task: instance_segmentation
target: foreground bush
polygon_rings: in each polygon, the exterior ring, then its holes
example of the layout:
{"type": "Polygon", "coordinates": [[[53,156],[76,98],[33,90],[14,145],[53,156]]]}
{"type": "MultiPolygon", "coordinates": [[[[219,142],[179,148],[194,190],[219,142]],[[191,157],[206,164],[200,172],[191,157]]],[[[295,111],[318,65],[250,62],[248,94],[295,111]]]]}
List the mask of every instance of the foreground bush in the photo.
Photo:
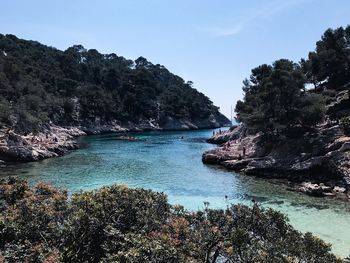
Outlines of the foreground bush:
{"type": "Polygon", "coordinates": [[[255,205],[251,208],[241,205],[234,205],[225,210],[206,210],[191,213],[178,206],[169,205],[164,194],[141,189],[130,189],[125,186],[116,185],[89,192],[76,193],[69,200],[66,192],[44,184],[39,184],[32,189],[25,181],[14,178],[0,180],[0,262],[43,262],[48,263],[63,262],[214,262],[342,262],[330,252],[330,246],[309,233],[303,234],[293,229],[288,223],[286,217],[278,212],[255,205]]]}

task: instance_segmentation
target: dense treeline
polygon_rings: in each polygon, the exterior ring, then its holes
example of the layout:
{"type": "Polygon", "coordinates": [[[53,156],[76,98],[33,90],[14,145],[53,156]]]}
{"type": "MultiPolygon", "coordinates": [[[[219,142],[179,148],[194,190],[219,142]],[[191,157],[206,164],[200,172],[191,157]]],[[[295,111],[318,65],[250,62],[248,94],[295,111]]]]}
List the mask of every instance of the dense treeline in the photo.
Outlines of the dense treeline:
{"type": "Polygon", "coordinates": [[[292,127],[311,127],[327,118],[344,123],[349,123],[350,107],[349,95],[350,83],[350,25],[345,28],[340,27],[334,30],[328,29],[317,43],[315,51],[309,53],[308,59],[303,59],[298,63],[283,59],[275,61],[272,66],[264,64],[252,70],[251,77],[243,82],[244,99],[236,104],[237,121],[245,123],[250,129],[268,132],[283,132],[292,127]],[[348,99],[343,100],[341,104],[335,105],[339,94],[348,99]]]}
{"type": "Polygon", "coordinates": [[[213,210],[206,207],[204,211],[188,212],[181,207],[169,205],[164,194],[141,189],[130,189],[125,186],[112,186],[89,192],[75,193],[69,200],[66,192],[45,184],[39,184],[35,187],[29,187],[27,182],[14,178],[0,180],[0,262],[44,262],[48,263],[65,262],[178,262],[202,262],[206,263],[225,262],[229,263],[246,262],[342,262],[330,252],[330,246],[309,233],[303,234],[295,230],[289,225],[285,216],[270,209],[264,209],[255,203],[252,208],[241,205],[234,205],[224,210],[213,210]]]}
{"type": "Polygon", "coordinates": [[[82,45],[73,46],[64,51],[43,45],[37,42],[22,40],[12,35],[0,35],[0,124],[13,126],[20,131],[33,131],[51,122],[58,124],[73,124],[84,121],[93,122],[97,119],[108,122],[112,120],[137,122],[142,119],[153,119],[161,123],[168,117],[191,120],[208,118],[212,114],[228,120],[218,113],[218,108],[203,94],[192,88],[192,82],[186,82],[181,78],[169,72],[164,66],[152,64],[142,57],[134,61],[126,59],[115,54],[101,54],[95,49],[86,50],[82,45]]]}

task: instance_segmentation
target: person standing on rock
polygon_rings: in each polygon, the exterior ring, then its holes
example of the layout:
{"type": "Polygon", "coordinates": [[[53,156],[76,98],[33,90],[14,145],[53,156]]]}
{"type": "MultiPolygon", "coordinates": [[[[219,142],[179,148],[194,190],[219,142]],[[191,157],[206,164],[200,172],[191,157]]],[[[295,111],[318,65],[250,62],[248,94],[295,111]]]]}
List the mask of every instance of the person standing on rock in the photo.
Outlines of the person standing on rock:
{"type": "Polygon", "coordinates": [[[244,158],[246,153],[246,149],[244,145],[243,147],[243,158],[244,158]]]}

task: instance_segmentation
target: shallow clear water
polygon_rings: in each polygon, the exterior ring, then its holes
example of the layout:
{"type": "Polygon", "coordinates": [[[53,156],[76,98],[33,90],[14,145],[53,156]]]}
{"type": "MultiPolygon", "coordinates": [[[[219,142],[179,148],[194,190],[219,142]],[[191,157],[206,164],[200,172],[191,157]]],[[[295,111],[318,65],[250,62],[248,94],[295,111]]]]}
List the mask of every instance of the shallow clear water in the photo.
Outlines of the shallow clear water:
{"type": "Polygon", "coordinates": [[[212,135],[212,130],[186,132],[153,132],[132,134],[145,141],[128,141],[116,140],[116,135],[104,135],[83,137],[80,140],[84,147],[65,156],[33,163],[17,164],[0,169],[0,176],[18,175],[34,183],[41,181],[50,182],[57,186],[68,189],[70,192],[97,188],[101,186],[115,184],[126,184],[132,187],[141,187],[167,193],[170,202],[180,204],[189,209],[203,209],[203,201],[209,201],[211,208],[224,208],[230,203],[242,203],[251,205],[252,197],[264,206],[274,208],[288,215],[291,223],[295,228],[304,232],[309,231],[333,244],[334,252],[339,255],[346,256],[350,254],[350,204],[332,199],[314,198],[288,190],[288,186],[275,181],[260,179],[239,174],[225,170],[216,166],[210,166],[202,164],[201,157],[203,152],[216,146],[205,143],[205,139],[212,135]],[[227,195],[228,201],[224,200],[227,195]]]}

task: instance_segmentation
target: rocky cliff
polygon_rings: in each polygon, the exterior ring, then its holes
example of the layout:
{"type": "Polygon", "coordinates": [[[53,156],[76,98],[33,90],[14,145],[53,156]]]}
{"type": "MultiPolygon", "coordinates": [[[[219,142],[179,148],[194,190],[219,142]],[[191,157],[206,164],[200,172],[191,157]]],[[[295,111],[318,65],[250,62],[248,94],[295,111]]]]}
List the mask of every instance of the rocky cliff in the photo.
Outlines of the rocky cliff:
{"type": "Polygon", "coordinates": [[[346,136],[340,126],[330,121],[317,126],[313,129],[298,136],[291,137],[285,136],[278,136],[267,138],[261,133],[257,133],[249,134],[246,128],[242,126],[237,126],[227,131],[220,134],[216,134],[207,141],[220,144],[217,148],[204,153],[202,159],[204,163],[213,164],[219,164],[231,170],[242,172],[246,174],[270,178],[284,178],[299,183],[299,190],[311,195],[324,196],[331,196],[335,195],[347,198],[350,197],[350,137],[346,136]]]}

